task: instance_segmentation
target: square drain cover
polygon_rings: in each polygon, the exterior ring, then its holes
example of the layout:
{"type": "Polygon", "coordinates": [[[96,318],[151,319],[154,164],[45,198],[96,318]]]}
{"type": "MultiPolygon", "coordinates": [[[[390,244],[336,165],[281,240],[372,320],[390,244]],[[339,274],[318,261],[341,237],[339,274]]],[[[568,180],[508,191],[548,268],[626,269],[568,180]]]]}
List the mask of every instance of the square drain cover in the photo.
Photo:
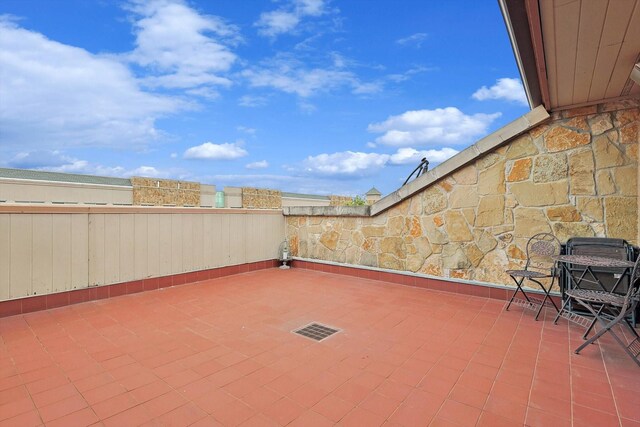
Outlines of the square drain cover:
{"type": "Polygon", "coordinates": [[[333,328],[317,323],[313,323],[292,332],[312,339],[316,341],[321,341],[326,338],[340,331],[341,330],[333,328]]]}

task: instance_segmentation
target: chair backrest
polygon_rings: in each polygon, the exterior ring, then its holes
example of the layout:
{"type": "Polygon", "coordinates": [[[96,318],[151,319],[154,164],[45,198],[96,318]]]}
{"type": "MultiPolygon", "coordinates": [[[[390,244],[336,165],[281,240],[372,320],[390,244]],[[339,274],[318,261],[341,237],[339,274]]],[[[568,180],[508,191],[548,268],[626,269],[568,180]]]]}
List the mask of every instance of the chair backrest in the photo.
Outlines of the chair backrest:
{"type": "Polygon", "coordinates": [[[536,270],[548,272],[553,270],[555,263],[554,257],[560,255],[561,249],[561,245],[558,239],[553,234],[547,233],[538,233],[531,237],[527,244],[527,255],[526,270],[536,270]]]}

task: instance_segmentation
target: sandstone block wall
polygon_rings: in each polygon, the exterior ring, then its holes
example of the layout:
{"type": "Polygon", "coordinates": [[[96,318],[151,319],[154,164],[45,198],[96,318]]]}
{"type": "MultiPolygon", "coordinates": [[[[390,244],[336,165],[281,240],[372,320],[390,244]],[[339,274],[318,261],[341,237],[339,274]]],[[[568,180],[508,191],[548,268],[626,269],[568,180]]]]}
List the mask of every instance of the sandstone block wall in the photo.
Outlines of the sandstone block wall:
{"type": "Polygon", "coordinates": [[[258,188],[242,187],[242,207],[246,209],[282,209],[282,196],[281,192],[277,190],[259,189],[258,188]]]}
{"type": "Polygon", "coordinates": [[[131,181],[133,188],[133,205],[147,205],[162,206],[166,205],[185,206],[200,206],[201,191],[200,190],[200,183],[153,178],[133,177],[131,181]]]}
{"type": "Polygon", "coordinates": [[[352,197],[344,196],[331,195],[330,198],[330,206],[343,206],[348,203],[352,201],[353,199],[352,197]]]}
{"type": "Polygon", "coordinates": [[[551,121],[537,127],[430,185],[423,190],[377,216],[360,218],[299,216],[287,217],[287,234],[294,256],[423,273],[437,276],[468,279],[510,285],[512,281],[503,271],[524,265],[527,238],[538,232],[552,232],[563,242],[574,236],[617,237],[638,245],[638,160],[640,109],[637,102],[619,102],[555,113],[551,121]]]}

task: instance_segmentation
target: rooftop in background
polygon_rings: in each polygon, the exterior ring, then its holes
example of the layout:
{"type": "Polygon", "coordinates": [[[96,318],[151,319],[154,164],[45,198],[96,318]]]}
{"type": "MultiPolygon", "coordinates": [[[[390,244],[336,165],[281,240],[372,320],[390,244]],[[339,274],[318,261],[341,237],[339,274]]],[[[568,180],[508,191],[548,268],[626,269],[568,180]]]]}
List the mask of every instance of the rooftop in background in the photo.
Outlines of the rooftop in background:
{"type": "Polygon", "coordinates": [[[25,169],[0,168],[0,178],[19,179],[28,180],[47,181],[90,184],[121,186],[132,187],[130,179],[90,175],[64,173],[41,171],[25,169]]]}

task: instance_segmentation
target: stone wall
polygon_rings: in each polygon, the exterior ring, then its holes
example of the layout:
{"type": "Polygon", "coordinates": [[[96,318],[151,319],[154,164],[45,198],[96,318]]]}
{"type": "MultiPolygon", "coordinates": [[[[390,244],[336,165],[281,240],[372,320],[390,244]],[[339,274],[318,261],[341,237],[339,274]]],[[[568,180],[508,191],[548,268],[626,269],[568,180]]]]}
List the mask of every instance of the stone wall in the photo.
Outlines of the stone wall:
{"type": "Polygon", "coordinates": [[[555,113],[552,119],[431,184],[418,193],[376,216],[370,217],[291,216],[287,218],[287,234],[294,256],[423,273],[436,276],[467,279],[500,284],[512,284],[504,270],[524,265],[527,238],[538,232],[553,232],[563,243],[570,237],[582,236],[619,237],[638,244],[638,157],[640,114],[637,102],[619,102],[555,113]]]}
{"type": "Polygon", "coordinates": [[[131,181],[133,188],[133,205],[147,205],[162,206],[166,205],[181,206],[200,206],[200,183],[192,182],[153,178],[133,177],[131,181]]]}
{"type": "Polygon", "coordinates": [[[258,188],[242,187],[242,207],[246,209],[282,209],[282,197],[281,192],[277,190],[259,189],[258,188]]]}

